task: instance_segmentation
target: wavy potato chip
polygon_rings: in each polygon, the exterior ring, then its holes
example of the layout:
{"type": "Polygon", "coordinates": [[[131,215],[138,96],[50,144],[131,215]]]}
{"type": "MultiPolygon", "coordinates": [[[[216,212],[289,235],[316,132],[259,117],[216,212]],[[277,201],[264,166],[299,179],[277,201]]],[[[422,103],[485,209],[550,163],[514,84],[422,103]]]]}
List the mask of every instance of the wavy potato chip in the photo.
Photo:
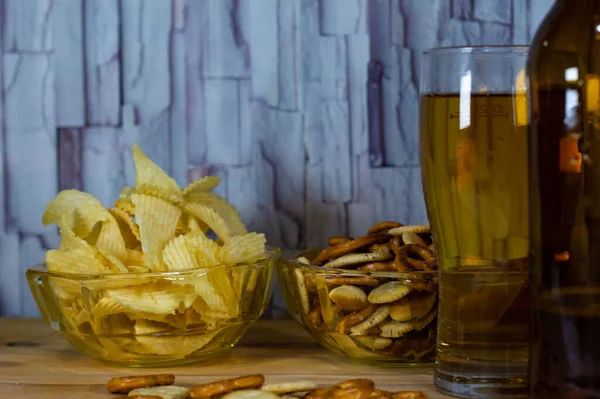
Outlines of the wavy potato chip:
{"type": "Polygon", "coordinates": [[[134,193],[150,195],[164,200],[170,203],[175,204],[179,204],[183,202],[183,196],[180,192],[174,193],[152,184],[142,184],[134,189],[134,193]]]}
{"type": "Polygon", "coordinates": [[[145,273],[152,272],[151,268],[147,266],[138,265],[134,264],[127,264],[126,266],[127,270],[131,273],[145,273]]]}
{"type": "Polygon", "coordinates": [[[175,312],[186,293],[185,287],[180,287],[169,284],[161,284],[157,283],[133,287],[113,290],[109,289],[106,290],[106,295],[116,300],[124,306],[130,311],[167,315],[175,312]]]}
{"type": "Polygon", "coordinates": [[[147,336],[137,336],[136,339],[146,350],[148,354],[167,355],[178,354],[176,355],[186,356],[204,347],[213,339],[217,332],[211,332],[209,333],[185,336],[165,336],[161,337],[147,336]]]}
{"type": "Polygon", "coordinates": [[[103,317],[109,315],[121,313],[127,311],[127,307],[115,299],[110,297],[104,297],[95,304],[91,310],[91,315],[95,317],[103,317]]]}
{"type": "Polygon", "coordinates": [[[190,233],[195,233],[200,234],[198,233],[206,234],[210,229],[210,228],[206,223],[198,221],[198,219],[192,215],[188,215],[187,219],[188,223],[187,228],[190,233]]]}
{"type": "Polygon", "coordinates": [[[55,273],[91,274],[104,274],[110,272],[101,261],[96,258],[94,254],[80,248],[67,251],[53,250],[47,251],[45,257],[48,271],[55,273]]]}
{"type": "Polygon", "coordinates": [[[164,270],[162,256],[162,251],[169,240],[174,236],[177,224],[181,214],[181,209],[161,199],[147,195],[141,194],[132,194],[132,200],[136,208],[136,221],[140,228],[140,233],[142,248],[145,255],[145,263],[152,268],[153,271],[160,271],[164,270]]]}
{"type": "Polygon", "coordinates": [[[264,234],[255,232],[242,235],[233,236],[230,241],[219,248],[218,257],[221,264],[232,265],[247,262],[251,262],[256,261],[265,257],[265,248],[266,240],[264,234]]]}
{"type": "Polygon", "coordinates": [[[138,146],[134,143],[133,148],[133,160],[135,167],[135,185],[137,190],[144,185],[149,186],[154,186],[176,195],[181,193],[181,190],[176,181],[172,178],[144,154],[138,146]]]}
{"type": "Polygon", "coordinates": [[[131,216],[135,216],[135,206],[131,200],[130,196],[129,198],[125,199],[119,199],[114,202],[114,208],[118,209],[122,211],[131,216]]]}
{"type": "Polygon", "coordinates": [[[163,258],[168,270],[173,271],[213,266],[218,264],[217,255],[219,249],[219,245],[202,234],[194,234],[190,233],[176,237],[169,241],[163,251],[163,258]]]}
{"type": "Polygon", "coordinates": [[[127,259],[125,263],[126,268],[127,267],[134,266],[142,266],[149,270],[149,269],[144,263],[144,254],[142,251],[134,249],[127,249],[127,259]]]}
{"type": "Polygon", "coordinates": [[[216,187],[220,184],[221,178],[214,176],[205,176],[194,181],[182,190],[184,196],[188,196],[197,193],[203,193],[212,191],[216,187]]]}
{"type": "Polygon", "coordinates": [[[117,258],[109,254],[103,254],[102,257],[103,255],[102,263],[113,273],[126,273],[129,271],[128,270],[122,262],[117,258]]]}
{"type": "Polygon", "coordinates": [[[136,246],[141,244],[140,240],[140,236],[139,227],[128,213],[121,209],[117,208],[111,208],[108,210],[117,222],[126,247],[130,249],[136,246]]]}
{"type": "Polygon", "coordinates": [[[76,325],[79,326],[85,323],[91,323],[91,319],[90,314],[87,310],[83,309],[82,308],[76,316],[75,316],[73,320],[76,325]]]}
{"type": "Polygon", "coordinates": [[[228,201],[213,193],[209,192],[192,192],[185,196],[186,201],[206,206],[217,212],[225,222],[230,233],[230,235],[239,235],[248,233],[244,225],[239,214],[233,205],[231,205],[228,201]]]}
{"type": "Polygon", "coordinates": [[[75,235],[81,238],[85,238],[90,234],[97,223],[107,220],[108,213],[99,200],[87,193],[76,190],[63,190],[48,204],[42,217],[42,221],[44,225],[57,224],[66,224],[73,231],[75,235]]]}
{"type": "Polygon", "coordinates": [[[109,213],[107,220],[101,223],[101,228],[100,233],[96,241],[95,246],[99,251],[106,255],[107,254],[116,258],[122,262],[127,259],[127,253],[125,241],[121,232],[121,229],[116,219],[109,213]]]}
{"type": "Polygon", "coordinates": [[[228,226],[224,219],[213,209],[204,205],[193,203],[187,203],[183,205],[183,209],[209,226],[212,231],[225,243],[229,241],[231,236],[228,226]]]}
{"type": "Polygon", "coordinates": [[[173,327],[167,323],[155,321],[144,319],[136,319],[134,326],[134,331],[136,335],[148,335],[160,333],[164,333],[174,331],[173,327]]]}

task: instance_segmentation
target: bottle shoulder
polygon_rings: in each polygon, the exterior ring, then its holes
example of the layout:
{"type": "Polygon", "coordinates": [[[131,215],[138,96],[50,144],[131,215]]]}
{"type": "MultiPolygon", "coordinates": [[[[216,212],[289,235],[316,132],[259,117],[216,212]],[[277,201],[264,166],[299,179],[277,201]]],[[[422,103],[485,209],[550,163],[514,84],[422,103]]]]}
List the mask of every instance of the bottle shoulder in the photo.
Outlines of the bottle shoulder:
{"type": "Polygon", "coordinates": [[[565,2],[557,2],[551,9],[540,25],[533,39],[530,47],[530,51],[534,56],[536,52],[543,51],[559,51],[577,53],[582,55],[587,54],[592,43],[600,33],[600,2],[582,2],[565,4],[565,2]]]}

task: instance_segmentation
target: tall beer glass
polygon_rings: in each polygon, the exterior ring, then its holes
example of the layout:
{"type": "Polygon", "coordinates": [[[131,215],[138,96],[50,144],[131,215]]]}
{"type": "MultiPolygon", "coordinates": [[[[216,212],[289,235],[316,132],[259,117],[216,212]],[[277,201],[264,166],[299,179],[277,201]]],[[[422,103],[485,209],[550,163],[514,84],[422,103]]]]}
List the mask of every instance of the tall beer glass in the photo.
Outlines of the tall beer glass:
{"type": "Polygon", "coordinates": [[[460,397],[482,397],[526,394],[529,310],[527,257],[528,253],[528,166],[526,66],[527,49],[523,47],[437,48],[424,53],[422,61],[420,111],[420,158],[426,206],[434,237],[440,269],[439,319],[435,384],[442,391],[460,397]]]}

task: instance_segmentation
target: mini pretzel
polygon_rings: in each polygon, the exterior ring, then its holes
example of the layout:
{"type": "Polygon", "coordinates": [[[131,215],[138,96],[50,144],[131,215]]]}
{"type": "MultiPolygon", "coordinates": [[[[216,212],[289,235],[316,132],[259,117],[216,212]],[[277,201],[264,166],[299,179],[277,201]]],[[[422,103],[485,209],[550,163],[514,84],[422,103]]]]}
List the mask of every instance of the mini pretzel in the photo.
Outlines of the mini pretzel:
{"type": "Polygon", "coordinates": [[[203,384],[192,387],[188,390],[191,398],[210,398],[214,396],[231,392],[235,390],[246,389],[253,389],[260,388],[263,384],[265,379],[263,374],[257,374],[253,375],[250,375],[203,384]]]}
{"type": "Polygon", "coordinates": [[[325,388],[321,388],[314,390],[306,395],[303,399],[328,399],[333,398],[333,394],[340,388],[332,387],[329,387],[325,388]]]}
{"type": "Polygon", "coordinates": [[[376,286],[380,284],[379,280],[377,278],[368,276],[354,277],[346,277],[341,276],[337,277],[330,277],[325,279],[326,286],[329,287],[343,285],[371,286],[376,286]]]}
{"type": "Polygon", "coordinates": [[[400,237],[394,237],[391,241],[391,245],[393,253],[395,254],[395,258],[393,262],[395,269],[400,272],[410,272],[411,270],[410,268],[405,266],[401,261],[400,256],[400,249],[402,246],[402,242],[400,237]]]}
{"type": "Polygon", "coordinates": [[[111,393],[127,393],[138,388],[146,388],[154,386],[171,385],[175,383],[175,376],[172,374],[157,374],[153,375],[132,376],[120,377],[116,377],[109,380],[106,384],[106,389],[111,393]]]}
{"type": "Polygon", "coordinates": [[[378,272],[383,271],[387,272],[392,271],[397,271],[394,260],[389,262],[378,262],[368,263],[363,265],[357,268],[359,269],[356,269],[360,271],[371,272],[378,272]]]}
{"type": "Polygon", "coordinates": [[[437,335],[436,328],[431,328],[428,333],[428,335],[425,339],[419,340],[412,338],[402,337],[395,339],[391,346],[386,349],[385,353],[393,357],[398,357],[408,350],[414,350],[420,352],[429,348],[435,349],[437,335]]]}
{"type": "Polygon", "coordinates": [[[351,379],[336,384],[334,385],[343,389],[357,389],[355,388],[364,389],[368,389],[370,393],[375,389],[375,385],[373,381],[368,379],[351,379]]]}
{"type": "Polygon", "coordinates": [[[373,235],[369,235],[352,240],[341,244],[324,249],[312,262],[313,265],[320,265],[325,261],[330,259],[339,257],[356,251],[363,248],[371,246],[371,245],[384,242],[389,241],[389,236],[384,234],[375,234],[373,235]]]}
{"type": "Polygon", "coordinates": [[[369,397],[369,399],[391,399],[390,393],[386,391],[384,391],[380,389],[376,389],[372,391],[369,397]]]}
{"type": "Polygon", "coordinates": [[[388,251],[392,252],[391,244],[389,243],[384,243],[380,244],[374,244],[369,247],[369,252],[388,251]]]}
{"type": "Polygon", "coordinates": [[[370,228],[369,227],[368,233],[369,235],[374,234],[376,234],[390,229],[399,227],[403,226],[402,224],[397,222],[391,221],[384,221],[378,223],[370,228]]]}
{"type": "Polygon", "coordinates": [[[345,335],[348,334],[350,328],[364,321],[368,318],[378,309],[379,305],[375,304],[370,304],[359,312],[352,313],[343,318],[338,324],[336,328],[337,333],[345,335]]]}
{"type": "Polygon", "coordinates": [[[355,379],[351,380],[344,381],[334,385],[334,387],[340,388],[338,390],[334,391],[332,397],[338,399],[368,399],[371,395],[371,394],[375,389],[375,385],[373,381],[366,379],[355,379]]]}
{"type": "Polygon", "coordinates": [[[439,286],[436,281],[428,280],[429,281],[417,280],[408,281],[408,280],[402,282],[413,290],[424,291],[434,293],[439,293],[439,286]]]}
{"type": "Polygon", "coordinates": [[[432,251],[425,247],[415,244],[408,244],[399,248],[396,257],[396,265],[400,265],[401,271],[406,271],[406,269],[429,271],[434,270],[433,266],[435,263],[435,257],[432,251]],[[421,259],[414,259],[409,255],[417,256],[421,259]]]}
{"type": "Polygon", "coordinates": [[[412,391],[401,391],[397,392],[392,392],[390,398],[393,399],[427,399],[428,397],[424,392],[412,391]]]}
{"type": "Polygon", "coordinates": [[[334,246],[345,243],[352,240],[352,238],[351,237],[343,236],[333,236],[335,237],[330,237],[328,240],[328,245],[330,246],[334,246]]]}
{"type": "Polygon", "coordinates": [[[317,306],[317,307],[310,311],[307,317],[309,324],[315,328],[316,328],[320,327],[322,318],[321,317],[322,314],[320,306],[317,306]]]}

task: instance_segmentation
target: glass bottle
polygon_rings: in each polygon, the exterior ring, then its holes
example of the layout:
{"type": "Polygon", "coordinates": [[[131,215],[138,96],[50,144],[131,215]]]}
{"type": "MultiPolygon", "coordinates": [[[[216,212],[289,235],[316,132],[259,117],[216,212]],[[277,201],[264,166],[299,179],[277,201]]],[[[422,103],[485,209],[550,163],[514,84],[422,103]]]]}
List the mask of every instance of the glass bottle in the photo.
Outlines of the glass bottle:
{"type": "Polygon", "coordinates": [[[600,0],[558,0],[538,29],[530,49],[528,67],[531,123],[529,133],[530,165],[530,280],[532,303],[531,345],[529,367],[530,392],[533,398],[600,398],[600,0]]]}

